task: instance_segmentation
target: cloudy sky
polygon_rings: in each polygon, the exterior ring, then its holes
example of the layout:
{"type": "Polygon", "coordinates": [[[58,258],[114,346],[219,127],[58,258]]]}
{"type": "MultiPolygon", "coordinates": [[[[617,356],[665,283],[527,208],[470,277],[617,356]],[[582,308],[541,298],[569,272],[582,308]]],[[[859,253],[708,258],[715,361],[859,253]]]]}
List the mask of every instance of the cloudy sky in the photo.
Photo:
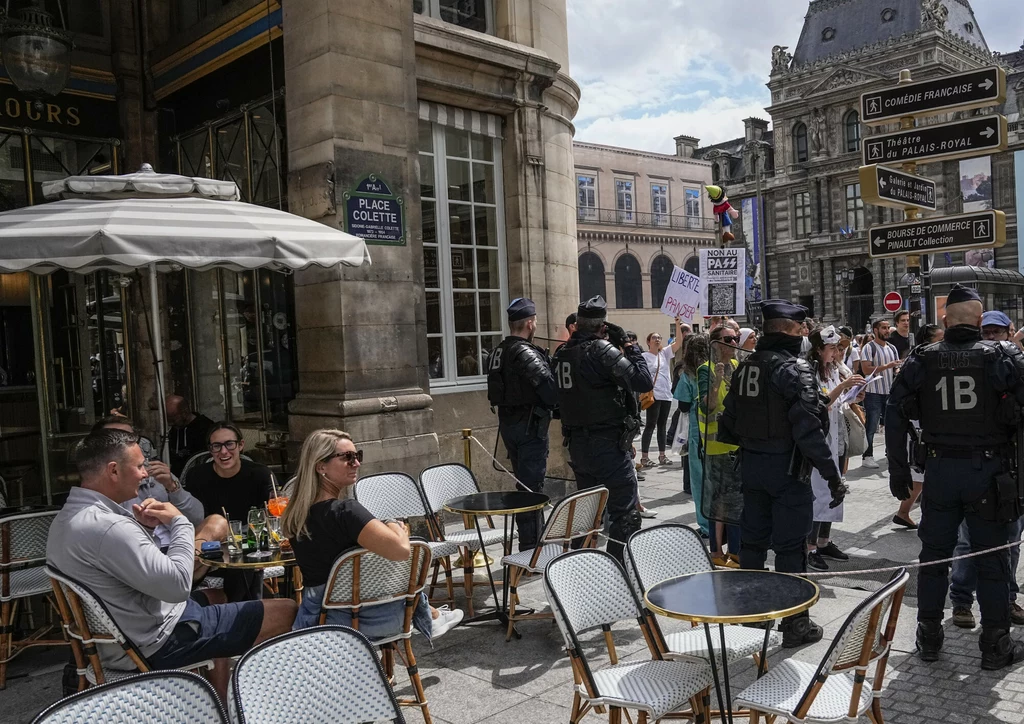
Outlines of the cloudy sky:
{"type": "MultiPolygon", "coordinates": [[[[764,110],[771,100],[767,89],[772,45],[795,47],[808,5],[808,0],[721,0],[717,2],[690,0],[568,0],[571,75],[582,87],[581,105],[575,120],[578,140],[670,153],[674,151],[673,137],[682,134],[697,136],[703,146],[743,135],[742,119],[750,116],[769,117],[764,110]]],[[[972,4],[980,27],[991,49],[1009,52],[1018,49],[1024,39],[1024,22],[1020,21],[1019,0],[977,0],[972,4]]]]}

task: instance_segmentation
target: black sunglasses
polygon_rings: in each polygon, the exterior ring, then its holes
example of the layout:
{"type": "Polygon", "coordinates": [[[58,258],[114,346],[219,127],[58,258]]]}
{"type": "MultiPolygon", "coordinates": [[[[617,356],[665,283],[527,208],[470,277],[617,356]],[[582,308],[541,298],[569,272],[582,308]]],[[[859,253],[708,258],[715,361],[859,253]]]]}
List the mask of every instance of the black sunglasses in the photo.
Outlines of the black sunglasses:
{"type": "Polygon", "coordinates": [[[355,451],[348,451],[340,453],[336,452],[322,459],[322,463],[328,463],[335,458],[342,458],[347,464],[352,465],[356,462],[362,463],[363,457],[363,450],[357,450],[355,451]]]}
{"type": "Polygon", "coordinates": [[[730,344],[735,344],[739,343],[740,339],[738,336],[724,336],[719,339],[724,342],[730,344]]]}

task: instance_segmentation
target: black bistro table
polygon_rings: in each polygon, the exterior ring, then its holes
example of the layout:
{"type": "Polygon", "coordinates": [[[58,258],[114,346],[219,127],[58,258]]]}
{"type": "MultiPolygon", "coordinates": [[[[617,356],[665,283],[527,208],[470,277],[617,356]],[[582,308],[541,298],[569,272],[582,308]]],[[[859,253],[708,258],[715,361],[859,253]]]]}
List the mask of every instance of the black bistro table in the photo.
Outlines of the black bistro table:
{"type": "Polygon", "coordinates": [[[650,610],[667,617],[703,624],[722,721],[733,722],[733,716],[724,628],[725,624],[763,624],[765,632],[758,669],[758,679],[764,674],[771,628],[774,621],[806,611],[818,601],[819,589],[815,583],[798,575],[764,570],[722,569],[681,576],[663,581],[651,587],[645,595],[645,603],[650,610]],[[722,675],[720,679],[710,625],[718,623],[721,653],[722,675]]]}
{"type": "MultiPolygon", "coordinates": [[[[508,613],[509,581],[507,574],[503,576],[503,595],[500,602],[490,562],[487,557],[479,518],[499,515],[503,517],[503,555],[510,555],[515,526],[515,514],[541,510],[549,504],[550,498],[544,494],[528,491],[515,490],[478,492],[453,498],[445,503],[444,508],[453,513],[472,516],[484,558],[495,606],[494,610],[466,620],[466,624],[495,620],[507,627],[509,623],[508,613]]],[[[513,626],[513,632],[517,638],[521,638],[521,634],[513,626]]]]}

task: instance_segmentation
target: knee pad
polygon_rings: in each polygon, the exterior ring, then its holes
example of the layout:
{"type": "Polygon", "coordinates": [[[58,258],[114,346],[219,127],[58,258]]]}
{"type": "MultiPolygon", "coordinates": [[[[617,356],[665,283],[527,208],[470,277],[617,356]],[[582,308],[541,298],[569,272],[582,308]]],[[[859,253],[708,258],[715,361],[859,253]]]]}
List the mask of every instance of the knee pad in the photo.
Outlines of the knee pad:
{"type": "Polygon", "coordinates": [[[642,528],[642,519],[638,511],[634,509],[620,517],[612,521],[609,527],[609,533],[610,537],[623,543],[627,542],[630,535],[642,528]]]}

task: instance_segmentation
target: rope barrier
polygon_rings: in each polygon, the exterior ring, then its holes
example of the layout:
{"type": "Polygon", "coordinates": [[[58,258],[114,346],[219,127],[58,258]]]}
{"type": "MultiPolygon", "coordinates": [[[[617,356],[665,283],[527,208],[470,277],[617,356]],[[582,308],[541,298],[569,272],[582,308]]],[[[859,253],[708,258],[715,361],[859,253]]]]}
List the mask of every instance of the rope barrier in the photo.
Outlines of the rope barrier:
{"type": "MultiPolygon", "coordinates": [[[[897,571],[904,569],[915,569],[929,566],[946,564],[965,559],[972,558],[1020,546],[1024,541],[1018,540],[1003,545],[972,552],[966,554],[923,563],[919,562],[910,562],[894,566],[846,571],[809,571],[799,574],[803,577],[849,577],[867,574],[878,574],[897,571]]],[[[519,486],[524,490],[536,492],[517,479],[514,474],[495,458],[479,439],[472,435],[468,438],[475,442],[493,462],[499,470],[509,476],[519,486]]],[[[611,537],[603,533],[598,533],[599,538],[625,546],[625,542],[611,537]]]]}

